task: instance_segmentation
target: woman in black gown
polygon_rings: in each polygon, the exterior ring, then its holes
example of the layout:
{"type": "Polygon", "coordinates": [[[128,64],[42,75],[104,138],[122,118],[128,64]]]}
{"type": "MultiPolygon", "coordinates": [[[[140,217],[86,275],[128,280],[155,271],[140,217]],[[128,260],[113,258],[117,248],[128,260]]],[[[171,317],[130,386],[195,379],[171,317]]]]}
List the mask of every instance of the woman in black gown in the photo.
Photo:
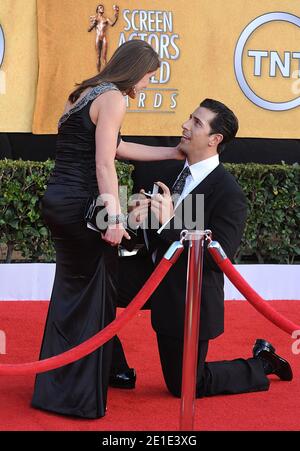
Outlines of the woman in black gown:
{"type": "MultiPolygon", "coordinates": [[[[125,95],[135,97],[139,90],[144,89],[160,65],[158,56],[151,46],[142,41],[134,40],[125,43],[117,49],[108,64],[100,74],[81,83],[70,96],[63,115],[59,122],[55,167],[42,200],[42,213],[53,237],[56,253],[56,272],[40,355],[41,360],[61,353],[83,342],[101,330],[115,318],[115,292],[117,273],[117,247],[123,237],[128,238],[120,208],[117,176],[114,162],[115,158],[146,161],[168,159],[182,159],[177,148],[152,147],[122,142],[119,131],[126,111],[125,95]],[[103,236],[87,228],[83,218],[88,198],[99,193],[110,195],[107,205],[109,224],[103,236]]],[[[32,402],[33,407],[63,414],[89,418],[97,418],[105,415],[113,339],[89,355],[69,365],[37,375],[32,402]]]]}

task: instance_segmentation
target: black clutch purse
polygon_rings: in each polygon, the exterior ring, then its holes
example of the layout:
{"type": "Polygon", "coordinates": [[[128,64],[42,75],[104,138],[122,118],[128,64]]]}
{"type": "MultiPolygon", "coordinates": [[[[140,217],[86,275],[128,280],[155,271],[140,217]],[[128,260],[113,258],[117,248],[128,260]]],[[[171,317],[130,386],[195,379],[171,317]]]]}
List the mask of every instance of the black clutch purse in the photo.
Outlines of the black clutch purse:
{"type": "MultiPolygon", "coordinates": [[[[97,197],[90,197],[87,202],[84,215],[84,219],[86,224],[88,228],[96,232],[101,233],[105,233],[107,228],[108,216],[104,203],[101,203],[101,197],[99,196],[97,197]]],[[[131,238],[130,240],[123,238],[120,245],[129,251],[133,251],[135,247],[138,240],[137,231],[131,228],[127,225],[125,227],[127,231],[131,238]]]]}

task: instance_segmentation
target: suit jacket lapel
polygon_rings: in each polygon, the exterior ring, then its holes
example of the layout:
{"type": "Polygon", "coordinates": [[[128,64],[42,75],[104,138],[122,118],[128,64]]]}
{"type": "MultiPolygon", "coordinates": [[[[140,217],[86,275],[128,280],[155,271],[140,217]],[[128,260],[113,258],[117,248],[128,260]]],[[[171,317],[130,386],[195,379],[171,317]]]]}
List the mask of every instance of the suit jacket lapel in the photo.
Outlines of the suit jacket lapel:
{"type": "MultiPolygon", "coordinates": [[[[220,163],[208,176],[189,193],[189,195],[198,194],[203,194],[206,201],[211,194],[214,190],[215,185],[220,181],[220,179],[225,172],[224,166],[220,163]]],[[[175,208],[177,209],[180,204],[175,208]]],[[[186,199],[183,199],[183,203],[184,201],[186,199]]]]}
{"type": "MultiPolygon", "coordinates": [[[[219,164],[204,180],[191,191],[192,197],[192,209],[189,214],[195,215],[196,210],[197,198],[196,194],[204,194],[204,202],[206,202],[209,197],[214,191],[216,183],[219,183],[225,173],[225,170],[222,164],[219,164]]],[[[151,251],[152,251],[161,245],[162,243],[156,231],[151,230],[147,230],[147,235],[149,239],[149,243],[151,251]]],[[[184,203],[187,198],[186,198],[175,208],[175,216],[177,211],[178,216],[184,217],[185,205],[184,203]],[[177,208],[181,205],[181,210],[177,208]]],[[[171,223],[175,220],[173,219],[175,218],[171,219],[171,223]]]]}

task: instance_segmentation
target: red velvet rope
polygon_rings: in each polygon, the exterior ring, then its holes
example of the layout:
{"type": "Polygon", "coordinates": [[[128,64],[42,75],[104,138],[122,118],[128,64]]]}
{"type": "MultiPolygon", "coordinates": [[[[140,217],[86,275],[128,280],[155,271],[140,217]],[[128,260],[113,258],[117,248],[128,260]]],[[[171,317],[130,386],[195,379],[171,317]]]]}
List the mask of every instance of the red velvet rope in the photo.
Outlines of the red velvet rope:
{"type": "Polygon", "coordinates": [[[220,268],[232,283],[251,304],[259,312],[279,328],[291,335],[295,331],[300,330],[300,326],[287,319],[273,308],[249,285],[232,264],[228,258],[223,259],[215,248],[207,248],[220,268]]]}
{"type": "Polygon", "coordinates": [[[178,251],[176,260],[168,260],[163,258],[140,291],[134,298],[128,306],[115,320],[102,330],[89,339],[77,346],[61,354],[43,360],[19,364],[0,364],[0,375],[25,375],[39,373],[55,369],[78,360],[93,352],[109,340],[121,330],[124,326],[143,306],[158,286],[183,250],[181,247],[178,251]]]}

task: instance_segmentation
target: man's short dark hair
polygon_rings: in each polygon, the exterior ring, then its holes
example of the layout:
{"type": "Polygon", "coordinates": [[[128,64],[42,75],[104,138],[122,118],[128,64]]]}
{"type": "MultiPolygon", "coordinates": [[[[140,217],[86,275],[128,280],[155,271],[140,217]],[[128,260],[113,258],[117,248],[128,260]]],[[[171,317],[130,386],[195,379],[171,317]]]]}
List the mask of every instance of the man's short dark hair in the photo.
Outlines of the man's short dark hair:
{"type": "Polygon", "coordinates": [[[223,140],[218,146],[217,150],[219,154],[224,150],[226,143],[230,142],[235,136],[237,132],[239,127],[238,120],[234,113],[227,107],[222,103],[218,101],[211,99],[206,99],[201,102],[200,107],[206,108],[217,115],[211,120],[210,125],[212,130],[210,134],[219,133],[223,135],[223,140]]]}

